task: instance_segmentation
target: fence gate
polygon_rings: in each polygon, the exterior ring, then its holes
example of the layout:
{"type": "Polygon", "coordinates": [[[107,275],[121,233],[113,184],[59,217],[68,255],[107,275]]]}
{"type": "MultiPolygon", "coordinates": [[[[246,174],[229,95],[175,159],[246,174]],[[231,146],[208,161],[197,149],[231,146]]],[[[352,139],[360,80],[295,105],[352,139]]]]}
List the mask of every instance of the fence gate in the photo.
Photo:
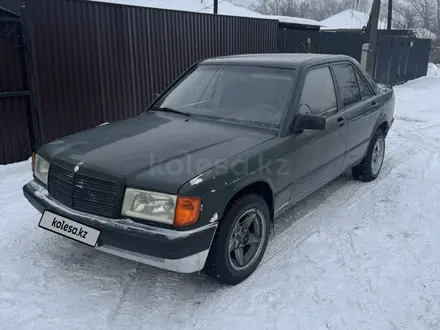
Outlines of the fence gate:
{"type": "Polygon", "coordinates": [[[30,94],[28,88],[25,55],[20,19],[9,13],[0,11],[0,164],[5,164],[25,160],[30,156],[33,149],[33,133],[31,117],[30,94]]]}
{"type": "Polygon", "coordinates": [[[393,85],[405,82],[426,75],[428,66],[431,44],[431,40],[402,36],[381,36],[379,40],[374,77],[377,82],[393,85]]]}

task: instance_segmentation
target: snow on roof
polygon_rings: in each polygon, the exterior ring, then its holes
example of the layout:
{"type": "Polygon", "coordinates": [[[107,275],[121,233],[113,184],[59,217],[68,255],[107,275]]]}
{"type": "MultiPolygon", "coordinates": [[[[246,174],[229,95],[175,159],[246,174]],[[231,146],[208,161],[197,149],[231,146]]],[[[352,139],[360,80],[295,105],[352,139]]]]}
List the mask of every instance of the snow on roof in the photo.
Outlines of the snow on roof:
{"type": "MultiPolygon", "coordinates": [[[[367,26],[369,18],[369,14],[358,11],[352,9],[348,9],[326,19],[319,23],[323,26],[322,30],[329,29],[361,29],[365,26],[367,26]]],[[[383,21],[379,21],[378,28],[381,29],[387,29],[387,24],[383,21]]]]}
{"type": "Polygon", "coordinates": [[[411,28],[417,38],[419,38],[437,40],[438,36],[434,33],[425,28],[411,28]]]}
{"type": "MultiPolygon", "coordinates": [[[[120,4],[167,9],[205,13],[213,13],[213,0],[188,0],[93,0],[95,1],[120,4]]],[[[290,23],[304,25],[320,26],[319,22],[312,20],[301,18],[281,16],[264,15],[241,6],[236,5],[224,0],[219,0],[218,9],[218,13],[223,15],[247,17],[277,20],[284,23],[290,23]]]]}
{"type": "MultiPolygon", "coordinates": [[[[120,4],[167,9],[205,13],[213,13],[213,0],[137,0],[93,0],[95,1],[120,4]]],[[[223,15],[242,16],[249,17],[264,18],[264,15],[243,7],[235,5],[225,0],[219,0],[218,9],[218,13],[223,15]]]]}
{"type": "Polygon", "coordinates": [[[323,25],[319,22],[314,20],[304,18],[292,17],[288,16],[268,15],[263,15],[269,18],[278,19],[279,22],[284,23],[297,24],[301,25],[318,26],[318,27],[323,25]]]}

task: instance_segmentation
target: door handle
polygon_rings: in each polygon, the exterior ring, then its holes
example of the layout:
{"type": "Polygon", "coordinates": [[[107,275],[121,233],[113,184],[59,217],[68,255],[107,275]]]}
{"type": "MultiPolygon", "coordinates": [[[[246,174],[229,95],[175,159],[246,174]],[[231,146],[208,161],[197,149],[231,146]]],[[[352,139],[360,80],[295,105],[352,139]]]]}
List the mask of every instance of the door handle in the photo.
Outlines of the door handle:
{"type": "Polygon", "coordinates": [[[345,119],[343,117],[339,117],[337,120],[337,122],[340,124],[337,126],[341,127],[345,125],[345,119]]]}

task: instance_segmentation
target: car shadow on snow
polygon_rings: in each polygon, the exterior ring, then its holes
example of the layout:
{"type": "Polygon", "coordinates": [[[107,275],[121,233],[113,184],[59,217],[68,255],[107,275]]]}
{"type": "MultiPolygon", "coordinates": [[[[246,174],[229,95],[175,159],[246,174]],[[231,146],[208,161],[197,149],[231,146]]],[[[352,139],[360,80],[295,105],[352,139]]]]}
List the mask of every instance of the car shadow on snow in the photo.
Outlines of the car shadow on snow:
{"type": "Polygon", "coordinates": [[[292,226],[294,226],[297,221],[328,201],[335,192],[344,187],[351,185],[359,185],[359,182],[353,180],[350,170],[321,188],[298,203],[282,212],[275,220],[274,225],[274,235],[272,235],[272,239],[276,239],[276,237],[292,226]]]}

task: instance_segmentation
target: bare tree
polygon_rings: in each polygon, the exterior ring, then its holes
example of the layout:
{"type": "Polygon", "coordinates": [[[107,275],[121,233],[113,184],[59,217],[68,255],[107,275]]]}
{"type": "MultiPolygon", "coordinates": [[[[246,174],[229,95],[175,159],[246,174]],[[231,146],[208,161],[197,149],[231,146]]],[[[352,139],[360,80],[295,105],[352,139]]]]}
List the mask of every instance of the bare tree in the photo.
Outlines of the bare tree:
{"type": "Polygon", "coordinates": [[[371,9],[372,0],[259,0],[250,8],[264,14],[275,15],[281,15],[302,17],[314,19],[319,21],[329,17],[347,9],[354,9],[359,11],[368,13],[371,9]]]}
{"type": "MultiPolygon", "coordinates": [[[[320,21],[348,9],[354,9],[366,13],[370,13],[372,4],[372,0],[257,0],[256,4],[251,8],[264,14],[275,15],[280,15],[310,18],[320,21]]],[[[405,29],[423,27],[440,35],[440,0],[394,0],[393,19],[392,26],[396,28],[405,29]]],[[[380,17],[381,21],[387,22],[388,0],[383,0],[380,17]]]]}
{"type": "Polygon", "coordinates": [[[252,5],[251,6],[250,8],[263,14],[272,15],[279,15],[284,4],[284,0],[257,0],[259,1],[252,5]]]}
{"type": "Polygon", "coordinates": [[[435,3],[435,17],[436,15],[435,21],[435,25],[433,30],[440,38],[440,0],[436,0],[435,3]]]}
{"type": "MultiPolygon", "coordinates": [[[[413,6],[409,3],[405,1],[395,2],[393,12],[393,26],[400,29],[408,29],[416,27],[417,23],[417,13],[413,6]]],[[[381,15],[386,16],[387,14],[388,8],[384,8],[381,15]]]]}
{"type": "Polygon", "coordinates": [[[433,25],[434,20],[435,22],[435,10],[434,1],[432,0],[407,0],[407,1],[414,9],[417,13],[420,19],[421,19],[422,27],[428,29],[430,29],[433,25]]]}

